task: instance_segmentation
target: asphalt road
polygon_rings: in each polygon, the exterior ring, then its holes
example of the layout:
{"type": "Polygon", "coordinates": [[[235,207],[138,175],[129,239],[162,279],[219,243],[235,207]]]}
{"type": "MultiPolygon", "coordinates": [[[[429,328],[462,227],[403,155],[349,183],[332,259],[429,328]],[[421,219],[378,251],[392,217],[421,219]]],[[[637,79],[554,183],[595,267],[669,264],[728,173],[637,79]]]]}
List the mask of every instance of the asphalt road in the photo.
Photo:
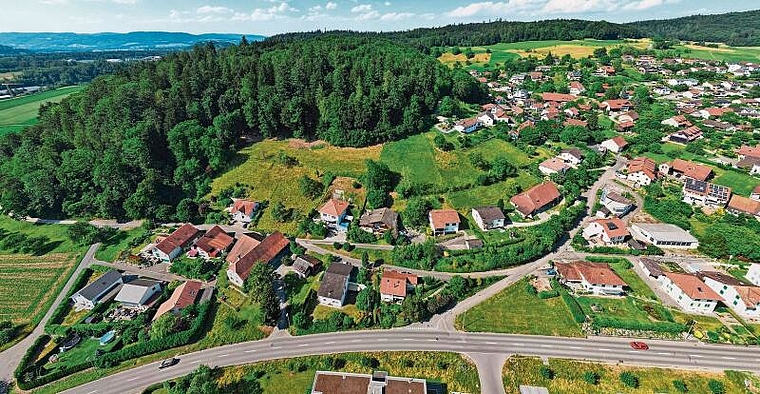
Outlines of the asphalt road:
{"type": "Polygon", "coordinates": [[[180,356],[181,360],[177,365],[160,371],[155,363],[135,368],[68,390],[64,393],[98,394],[136,393],[151,384],[186,375],[202,364],[213,366],[230,366],[270,360],[312,355],[369,351],[439,351],[463,353],[474,359],[482,355],[508,355],[515,354],[544,357],[581,359],[618,364],[724,371],[728,369],[760,372],[760,348],[698,344],[689,342],[647,341],[650,347],[649,351],[635,351],[630,348],[628,339],[598,337],[587,339],[480,333],[454,333],[441,331],[397,329],[398,330],[345,332],[273,339],[235,344],[201,351],[180,356]]]}

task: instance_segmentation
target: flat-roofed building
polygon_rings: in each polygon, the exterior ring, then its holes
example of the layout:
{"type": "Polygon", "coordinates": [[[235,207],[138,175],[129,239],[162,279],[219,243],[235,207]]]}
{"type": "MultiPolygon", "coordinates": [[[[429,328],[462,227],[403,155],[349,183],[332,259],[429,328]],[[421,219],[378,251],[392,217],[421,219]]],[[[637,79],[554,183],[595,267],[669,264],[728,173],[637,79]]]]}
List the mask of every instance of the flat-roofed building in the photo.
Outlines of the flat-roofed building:
{"type": "Polygon", "coordinates": [[[662,223],[635,223],[631,225],[631,233],[634,238],[645,243],[649,243],[662,248],[685,249],[693,249],[699,246],[698,240],[688,232],[675,225],[662,223]]]}

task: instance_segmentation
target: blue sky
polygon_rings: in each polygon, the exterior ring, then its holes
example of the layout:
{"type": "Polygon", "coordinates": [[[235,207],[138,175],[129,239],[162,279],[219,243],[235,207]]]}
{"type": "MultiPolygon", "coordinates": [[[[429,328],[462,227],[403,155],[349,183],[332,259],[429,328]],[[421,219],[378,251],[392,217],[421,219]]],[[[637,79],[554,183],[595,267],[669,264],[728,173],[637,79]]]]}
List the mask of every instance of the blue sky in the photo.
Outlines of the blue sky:
{"type": "Polygon", "coordinates": [[[184,31],[193,33],[222,32],[271,35],[276,33],[317,29],[394,30],[498,19],[527,21],[554,18],[575,18],[624,22],[643,19],[666,18],[702,13],[716,13],[760,8],[758,0],[507,0],[503,1],[453,0],[422,0],[412,1],[390,0],[108,0],[0,0],[0,31],[58,31],[91,32],[111,31],[120,32],[143,30],[184,31]]]}

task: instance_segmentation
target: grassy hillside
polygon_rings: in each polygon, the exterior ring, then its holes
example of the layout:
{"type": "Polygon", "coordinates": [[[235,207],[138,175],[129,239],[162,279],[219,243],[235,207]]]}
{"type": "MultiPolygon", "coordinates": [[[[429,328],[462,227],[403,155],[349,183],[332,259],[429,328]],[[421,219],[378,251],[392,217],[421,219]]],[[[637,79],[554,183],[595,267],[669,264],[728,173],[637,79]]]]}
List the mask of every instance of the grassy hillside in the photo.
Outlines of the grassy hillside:
{"type": "Polygon", "coordinates": [[[0,135],[19,131],[25,127],[36,123],[39,109],[42,104],[50,102],[59,102],[69,95],[84,88],[81,86],[72,86],[43,92],[36,94],[10,99],[0,101],[0,135]]]}

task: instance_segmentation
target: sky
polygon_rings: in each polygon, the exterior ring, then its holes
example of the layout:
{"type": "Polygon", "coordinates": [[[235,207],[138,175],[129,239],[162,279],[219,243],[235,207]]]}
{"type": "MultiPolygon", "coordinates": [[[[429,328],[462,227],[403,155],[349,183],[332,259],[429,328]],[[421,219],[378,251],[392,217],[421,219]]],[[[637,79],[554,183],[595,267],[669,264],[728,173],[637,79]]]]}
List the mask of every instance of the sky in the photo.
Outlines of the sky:
{"type": "Polygon", "coordinates": [[[460,0],[420,0],[412,1],[390,0],[0,0],[0,32],[77,32],[180,31],[194,33],[236,33],[269,35],[285,32],[321,29],[342,29],[384,31],[439,26],[455,23],[478,22],[498,19],[526,21],[559,18],[572,18],[621,22],[648,19],[659,19],[690,15],[698,13],[706,14],[748,10],[760,8],[759,0],[517,0],[495,1],[460,0]]]}

